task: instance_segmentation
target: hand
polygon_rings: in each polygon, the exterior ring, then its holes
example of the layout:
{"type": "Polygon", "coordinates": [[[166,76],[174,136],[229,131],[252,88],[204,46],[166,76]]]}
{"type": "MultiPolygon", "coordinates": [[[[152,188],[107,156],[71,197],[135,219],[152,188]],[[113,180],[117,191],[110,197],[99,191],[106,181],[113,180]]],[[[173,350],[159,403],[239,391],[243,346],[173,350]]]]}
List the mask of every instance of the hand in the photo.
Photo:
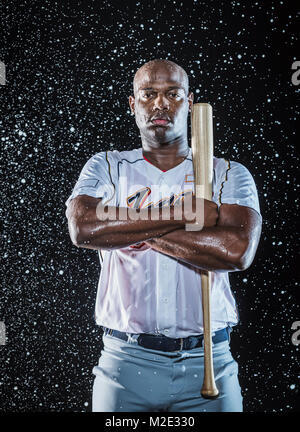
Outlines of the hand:
{"type": "Polygon", "coordinates": [[[217,204],[207,199],[197,198],[194,194],[184,197],[183,202],[183,217],[186,223],[203,222],[203,227],[211,227],[216,225],[219,216],[217,204]]]}

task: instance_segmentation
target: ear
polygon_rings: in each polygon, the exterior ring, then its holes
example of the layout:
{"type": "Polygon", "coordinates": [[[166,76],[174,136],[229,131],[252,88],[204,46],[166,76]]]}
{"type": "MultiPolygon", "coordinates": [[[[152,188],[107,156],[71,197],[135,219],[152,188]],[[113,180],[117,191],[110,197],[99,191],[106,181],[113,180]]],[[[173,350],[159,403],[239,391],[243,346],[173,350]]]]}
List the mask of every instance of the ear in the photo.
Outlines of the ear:
{"type": "Polygon", "coordinates": [[[191,112],[193,104],[194,99],[194,95],[191,91],[188,95],[189,113],[190,112],[191,112]]]}
{"type": "Polygon", "coordinates": [[[134,113],[135,103],[135,98],[133,96],[129,96],[129,105],[131,110],[131,114],[134,115],[135,111],[134,113]]]}

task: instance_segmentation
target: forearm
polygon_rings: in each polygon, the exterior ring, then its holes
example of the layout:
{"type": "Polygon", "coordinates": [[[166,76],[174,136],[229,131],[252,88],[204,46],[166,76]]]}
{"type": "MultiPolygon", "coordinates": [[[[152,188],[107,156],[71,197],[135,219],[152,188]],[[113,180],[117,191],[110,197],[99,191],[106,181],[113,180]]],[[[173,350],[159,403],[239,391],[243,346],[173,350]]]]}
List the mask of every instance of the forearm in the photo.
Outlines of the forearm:
{"type": "Polygon", "coordinates": [[[141,209],[132,209],[117,207],[105,206],[106,216],[103,211],[104,207],[97,206],[94,201],[87,199],[84,203],[84,205],[78,206],[69,218],[69,228],[71,239],[76,246],[92,249],[115,249],[125,247],[143,241],[169,233],[174,230],[181,228],[184,224],[183,220],[175,220],[174,215],[174,210],[170,208],[170,217],[166,220],[165,214],[162,209],[156,209],[155,215],[151,208],[141,209]],[[101,219],[107,216],[106,220],[101,219]]]}
{"type": "Polygon", "coordinates": [[[246,242],[243,238],[241,229],[237,227],[230,227],[216,226],[203,229],[197,232],[187,231],[183,228],[146,242],[154,250],[161,252],[204,270],[215,271],[234,271],[243,269],[243,259],[246,248],[246,242]]]}

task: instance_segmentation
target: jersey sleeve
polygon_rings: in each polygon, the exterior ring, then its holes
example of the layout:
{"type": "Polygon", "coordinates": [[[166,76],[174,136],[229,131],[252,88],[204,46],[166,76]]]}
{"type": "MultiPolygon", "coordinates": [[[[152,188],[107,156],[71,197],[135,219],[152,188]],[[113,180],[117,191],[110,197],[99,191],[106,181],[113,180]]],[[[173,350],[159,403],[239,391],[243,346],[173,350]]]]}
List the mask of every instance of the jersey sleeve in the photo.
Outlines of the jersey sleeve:
{"type": "Polygon", "coordinates": [[[236,204],[252,208],[260,214],[260,208],[257,190],[253,177],[246,167],[240,163],[233,161],[225,161],[226,163],[224,171],[221,177],[220,182],[219,205],[226,203],[229,204],[236,204]]]}
{"type": "MultiPolygon", "coordinates": [[[[113,200],[116,194],[116,184],[114,181],[115,174],[114,173],[114,166],[107,153],[109,152],[100,152],[90,158],[86,163],[82,169],[79,177],[75,185],[71,194],[65,202],[66,207],[70,201],[77,196],[85,194],[97,198],[103,198],[103,202],[106,203],[113,200]]],[[[110,205],[114,205],[112,201],[110,205]]]]}

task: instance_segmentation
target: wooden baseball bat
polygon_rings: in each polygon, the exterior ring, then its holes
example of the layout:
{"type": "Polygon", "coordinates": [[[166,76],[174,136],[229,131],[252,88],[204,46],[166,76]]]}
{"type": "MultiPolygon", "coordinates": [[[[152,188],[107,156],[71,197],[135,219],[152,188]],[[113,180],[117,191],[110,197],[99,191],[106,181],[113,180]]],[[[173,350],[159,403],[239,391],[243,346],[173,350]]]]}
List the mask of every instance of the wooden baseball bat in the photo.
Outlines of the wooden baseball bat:
{"type": "MultiPolygon", "coordinates": [[[[191,142],[194,178],[195,193],[196,197],[204,198],[208,200],[212,200],[213,164],[213,127],[212,106],[206,103],[197,103],[193,105],[191,115],[191,142]],[[202,188],[196,187],[202,184],[202,188]]],[[[209,399],[215,398],[220,394],[215,383],[213,366],[212,343],[210,316],[210,302],[211,280],[211,275],[209,271],[201,271],[201,283],[202,299],[204,338],[204,378],[201,393],[202,397],[209,399]]]]}

